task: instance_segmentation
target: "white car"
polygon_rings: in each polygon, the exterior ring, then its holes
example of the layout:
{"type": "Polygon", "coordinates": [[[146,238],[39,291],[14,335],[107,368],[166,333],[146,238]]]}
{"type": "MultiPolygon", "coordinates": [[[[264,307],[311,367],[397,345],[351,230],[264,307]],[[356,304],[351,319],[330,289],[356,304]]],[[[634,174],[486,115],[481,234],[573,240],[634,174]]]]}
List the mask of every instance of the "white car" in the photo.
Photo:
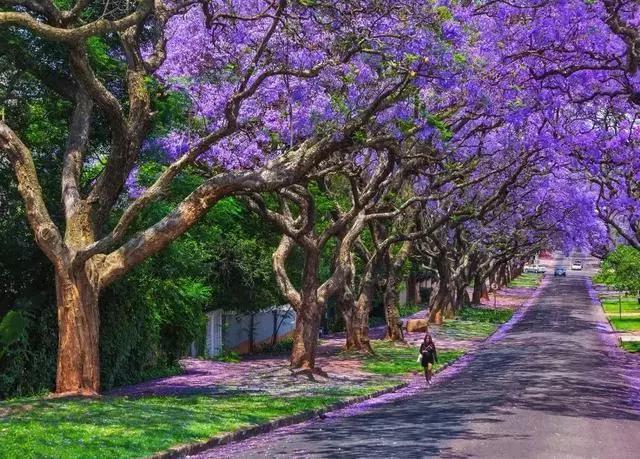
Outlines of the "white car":
{"type": "Polygon", "coordinates": [[[526,265],[524,268],[524,272],[527,273],[536,273],[536,274],[540,273],[544,273],[546,272],[546,268],[544,266],[540,265],[526,265]]]}
{"type": "Polygon", "coordinates": [[[571,264],[571,269],[574,270],[582,270],[583,268],[582,262],[580,261],[574,261],[572,265],[571,264]]]}

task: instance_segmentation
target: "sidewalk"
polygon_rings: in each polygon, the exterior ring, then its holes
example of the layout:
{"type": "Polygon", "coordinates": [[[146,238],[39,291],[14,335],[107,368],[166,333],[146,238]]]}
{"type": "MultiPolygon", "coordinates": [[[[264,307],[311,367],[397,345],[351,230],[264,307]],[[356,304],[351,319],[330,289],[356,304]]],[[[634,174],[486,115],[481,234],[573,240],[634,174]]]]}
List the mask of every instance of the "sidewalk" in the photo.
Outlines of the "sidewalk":
{"type": "Polygon", "coordinates": [[[634,306],[630,309],[627,299],[623,299],[620,310],[616,306],[620,293],[607,287],[595,284],[591,287],[599,302],[612,328],[612,332],[616,337],[619,342],[640,342],[640,305],[635,305],[635,296],[633,300],[634,306]],[[637,324],[635,329],[618,328],[617,321],[626,321],[628,320],[637,324]],[[613,308],[611,305],[607,308],[605,304],[608,301],[614,301],[613,308]]]}

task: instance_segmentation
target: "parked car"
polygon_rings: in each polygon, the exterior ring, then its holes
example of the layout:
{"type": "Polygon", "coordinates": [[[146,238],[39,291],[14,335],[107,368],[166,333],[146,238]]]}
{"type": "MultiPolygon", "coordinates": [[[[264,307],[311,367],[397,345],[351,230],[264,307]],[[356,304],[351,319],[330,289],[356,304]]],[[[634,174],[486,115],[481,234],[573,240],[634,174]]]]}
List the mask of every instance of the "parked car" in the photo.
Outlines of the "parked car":
{"type": "Polygon", "coordinates": [[[583,265],[581,260],[574,260],[574,261],[571,267],[572,270],[581,270],[583,269],[583,265]]]}
{"type": "Polygon", "coordinates": [[[524,268],[524,272],[527,273],[544,273],[546,272],[546,268],[544,266],[540,265],[526,265],[524,268]]]}
{"type": "Polygon", "coordinates": [[[566,277],[566,269],[563,267],[556,267],[554,271],[554,276],[562,276],[566,277]]]}

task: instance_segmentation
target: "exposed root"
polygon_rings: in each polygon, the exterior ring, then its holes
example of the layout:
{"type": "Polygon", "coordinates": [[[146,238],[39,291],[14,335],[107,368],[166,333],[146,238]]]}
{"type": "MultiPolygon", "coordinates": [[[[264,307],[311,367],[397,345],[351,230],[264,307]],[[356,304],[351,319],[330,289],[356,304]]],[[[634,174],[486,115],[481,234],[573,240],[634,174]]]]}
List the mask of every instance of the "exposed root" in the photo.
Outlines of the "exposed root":
{"type": "Polygon", "coordinates": [[[358,346],[352,345],[345,345],[344,351],[354,354],[368,355],[372,356],[377,355],[370,343],[358,346]]]}
{"type": "Polygon", "coordinates": [[[317,382],[316,376],[319,376],[323,378],[329,378],[328,373],[318,367],[310,368],[303,368],[305,367],[296,369],[294,368],[291,369],[292,375],[297,377],[302,376],[306,377],[311,381],[317,382]]]}
{"type": "Polygon", "coordinates": [[[57,392],[48,394],[47,398],[53,399],[70,398],[101,398],[101,395],[97,392],[93,390],[87,389],[78,389],[78,390],[62,392],[57,392]]]}

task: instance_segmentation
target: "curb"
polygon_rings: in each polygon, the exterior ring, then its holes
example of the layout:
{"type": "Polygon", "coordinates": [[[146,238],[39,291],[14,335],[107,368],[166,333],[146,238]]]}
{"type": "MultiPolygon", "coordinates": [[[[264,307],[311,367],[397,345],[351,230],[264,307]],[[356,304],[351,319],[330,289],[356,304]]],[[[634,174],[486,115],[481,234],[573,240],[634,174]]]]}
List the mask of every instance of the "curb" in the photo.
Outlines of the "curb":
{"type": "MultiPolygon", "coordinates": [[[[622,351],[620,348],[620,341],[619,333],[613,326],[611,319],[604,309],[601,298],[599,297],[591,278],[585,278],[585,284],[592,303],[597,306],[606,320],[607,321],[602,323],[605,324],[606,331],[608,334],[607,339],[603,339],[610,344],[614,344],[617,349],[622,351]]],[[[600,337],[603,337],[602,333],[600,337]]]]}
{"type": "MultiPolygon", "coordinates": [[[[243,440],[273,431],[280,428],[302,423],[323,415],[398,391],[408,387],[416,378],[423,379],[415,374],[412,378],[402,383],[365,395],[351,398],[334,403],[324,408],[276,419],[270,422],[214,437],[204,441],[175,446],[149,456],[149,459],[175,459],[197,454],[212,448],[243,440]]],[[[530,298],[524,302],[517,312],[506,322],[502,324],[490,335],[474,347],[454,359],[447,362],[440,366],[434,376],[440,375],[446,379],[447,375],[441,373],[455,365],[465,365],[465,361],[469,362],[480,349],[499,340],[501,336],[516,324],[537,298],[544,287],[549,283],[545,276],[530,298]]]]}
{"type": "MultiPolygon", "coordinates": [[[[300,423],[346,407],[355,404],[393,392],[408,386],[410,382],[405,382],[365,395],[354,397],[331,404],[324,408],[305,412],[273,420],[273,421],[222,435],[213,437],[205,441],[174,446],[164,451],[148,456],[149,459],[169,459],[182,458],[186,456],[196,454],[211,448],[246,439],[261,434],[270,432],[275,429],[300,423]]],[[[442,366],[440,371],[446,367],[442,366]]]]}

